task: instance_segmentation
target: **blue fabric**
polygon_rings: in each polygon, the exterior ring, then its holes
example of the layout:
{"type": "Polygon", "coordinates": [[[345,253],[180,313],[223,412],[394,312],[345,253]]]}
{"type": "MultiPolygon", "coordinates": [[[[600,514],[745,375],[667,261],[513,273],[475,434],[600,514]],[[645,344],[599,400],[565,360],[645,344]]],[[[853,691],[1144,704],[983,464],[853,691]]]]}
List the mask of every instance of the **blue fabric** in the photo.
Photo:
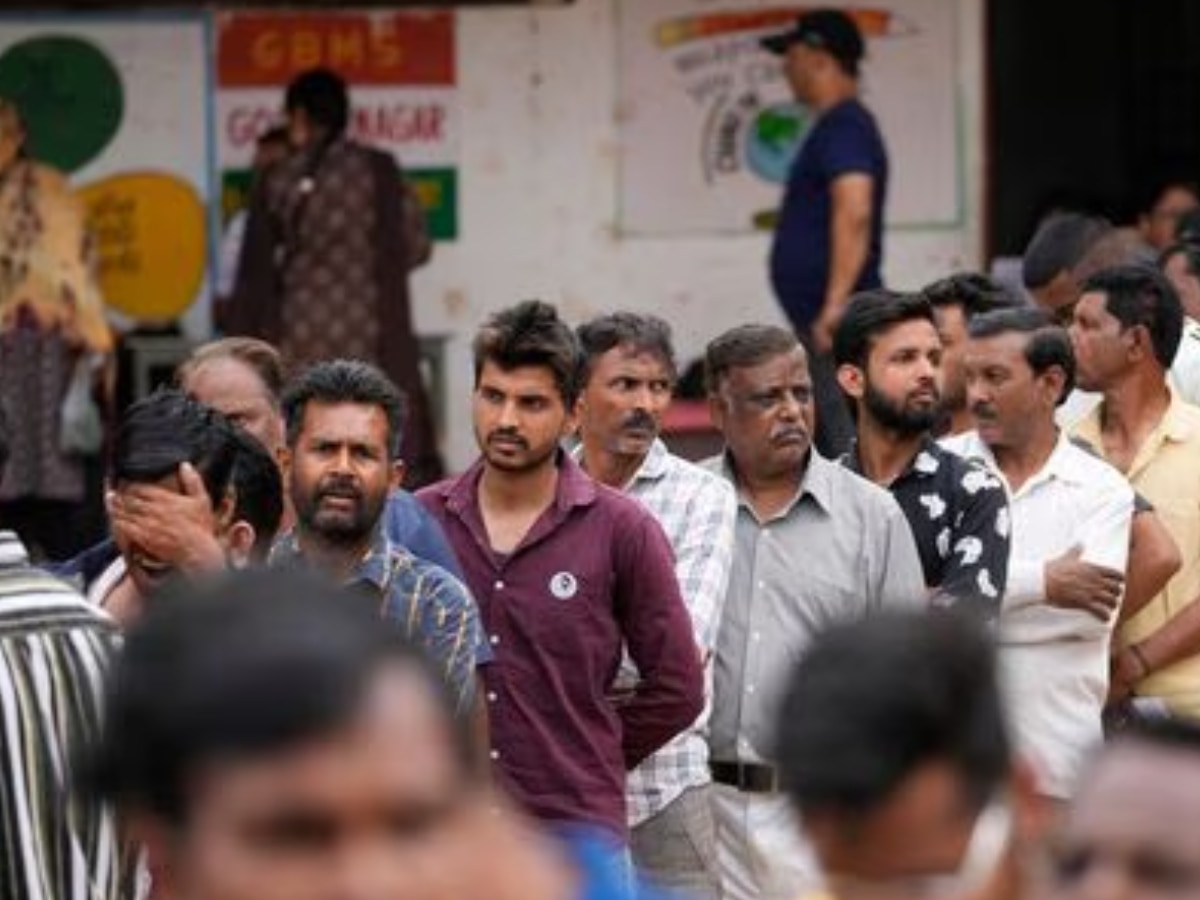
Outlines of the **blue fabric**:
{"type": "Polygon", "coordinates": [[[120,554],[114,541],[110,538],[85,550],[78,555],[66,561],[45,564],[41,567],[50,574],[70,583],[82,592],[86,592],[87,588],[115,561],[120,554]]]}
{"type": "Polygon", "coordinates": [[[383,530],[389,542],[403,547],[415,556],[439,566],[448,571],[462,582],[464,578],[459,563],[449,544],[439,523],[412,494],[398,489],[390,494],[383,514],[383,530]]]}
{"type": "Polygon", "coordinates": [[[651,886],[639,879],[633,869],[629,849],[598,829],[581,826],[559,826],[555,830],[565,846],[571,859],[582,873],[582,892],[577,900],[674,900],[674,896],[651,886]]]}
{"type": "Polygon", "coordinates": [[[784,197],[771,254],[770,268],[773,290],[795,328],[804,334],[819,314],[824,302],[829,270],[831,239],[831,185],[838,177],[858,172],[872,176],[874,183],[872,226],[869,255],[854,290],[880,287],[881,281],[883,209],[887,191],[888,165],[885,146],[873,116],[859,101],[852,99],[831,108],[821,115],[805,140],[794,163],[784,197]]]}

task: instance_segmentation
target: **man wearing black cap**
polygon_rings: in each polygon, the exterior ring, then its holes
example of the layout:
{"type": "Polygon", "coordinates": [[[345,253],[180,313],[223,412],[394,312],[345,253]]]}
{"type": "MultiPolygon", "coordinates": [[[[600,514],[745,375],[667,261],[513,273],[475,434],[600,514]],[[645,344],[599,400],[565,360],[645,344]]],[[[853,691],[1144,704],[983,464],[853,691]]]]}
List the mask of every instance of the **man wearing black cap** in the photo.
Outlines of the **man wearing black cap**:
{"type": "Polygon", "coordinates": [[[874,117],[858,100],[859,64],[865,52],[862,36],[854,21],[842,11],[823,9],[802,15],[792,29],[764,38],[762,47],[783,58],[784,73],[795,96],[816,118],[790,173],[770,261],[773,289],[797,333],[809,347],[817,406],[817,446],[826,456],[836,457],[846,450],[853,435],[853,425],[835,379],[829,356],[833,330],[851,293],[881,286],[882,222],[888,175],[887,153],[874,117]]]}

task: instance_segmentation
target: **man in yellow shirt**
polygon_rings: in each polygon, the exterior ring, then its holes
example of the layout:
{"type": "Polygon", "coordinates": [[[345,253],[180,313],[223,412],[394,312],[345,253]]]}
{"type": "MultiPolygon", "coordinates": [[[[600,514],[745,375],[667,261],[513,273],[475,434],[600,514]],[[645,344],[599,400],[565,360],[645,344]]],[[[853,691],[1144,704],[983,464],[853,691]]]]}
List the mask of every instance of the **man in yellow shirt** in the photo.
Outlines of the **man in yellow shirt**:
{"type": "Polygon", "coordinates": [[[1200,716],[1200,576],[1200,409],[1181,400],[1168,385],[1167,374],[1182,335],[1183,313],[1176,291],[1158,272],[1147,267],[1122,266],[1100,272],[1086,281],[1073,315],[1071,334],[1077,358],[1077,378],[1080,389],[1102,392],[1104,401],[1075,427],[1074,435],[1087,441],[1130,480],[1135,489],[1153,504],[1182,553],[1183,565],[1162,592],[1124,622],[1114,645],[1110,699],[1118,700],[1135,693],[1135,703],[1181,715],[1200,716]]]}

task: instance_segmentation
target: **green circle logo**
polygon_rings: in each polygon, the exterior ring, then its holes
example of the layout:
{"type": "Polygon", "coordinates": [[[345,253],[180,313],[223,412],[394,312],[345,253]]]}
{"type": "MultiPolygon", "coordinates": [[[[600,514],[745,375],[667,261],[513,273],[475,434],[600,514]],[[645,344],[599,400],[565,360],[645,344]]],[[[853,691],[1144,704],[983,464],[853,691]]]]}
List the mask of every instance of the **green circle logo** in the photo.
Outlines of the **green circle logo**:
{"type": "Polygon", "coordinates": [[[124,94],[119,72],[105,53],[89,41],[74,36],[48,35],[25,40],[12,46],[0,56],[0,95],[16,103],[26,124],[29,151],[34,157],[69,173],[78,170],[97,157],[118,132],[124,112],[124,94]]]}

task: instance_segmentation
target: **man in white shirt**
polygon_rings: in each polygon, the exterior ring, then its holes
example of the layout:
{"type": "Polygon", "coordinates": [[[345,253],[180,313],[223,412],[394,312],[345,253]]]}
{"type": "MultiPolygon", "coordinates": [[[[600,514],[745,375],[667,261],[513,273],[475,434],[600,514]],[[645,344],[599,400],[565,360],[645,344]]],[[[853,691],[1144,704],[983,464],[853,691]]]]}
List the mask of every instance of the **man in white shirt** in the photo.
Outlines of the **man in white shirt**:
{"type": "MultiPolygon", "coordinates": [[[[662,416],[669,404],[676,373],[670,326],[658,317],[620,312],[595,318],[577,329],[584,359],[576,408],[580,444],[574,453],[584,470],[596,480],[636,498],[658,519],[674,550],[676,574],[706,666],[706,680],[711,681],[711,661],[729,578],[737,507],[733,487],[721,477],[670,453],[659,436],[662,416]]],[[[700,900],[715,900],[720,895],[711,804],[712,781],[706,735],[708,707],[693,725],[628,773],[627,800],[632,856],[640,871],[657,884],[700,900]]],[[[637,670],[627,658],[621,672],[622,683],[636,680],[637,670]]]]}
{"type": "Polygon", "coordinates": [[[1008,588],[997,625],[1001,670],[1018,747],[1029,757],[1040,777],[1039,793],[1055,801],[1069,798],[1087,751],[1102,738],[1101,717],[1108,690],[1109,650],[1128,552],[1134,494],[1125,479],[1109,465],[1071,443],[1055,424],[1055,411],[1072,387],[1075,367],[1069,336],[1038,309],[991,312],[972,321],[966,359],[968,402],[978,429],[948,441],[947,448],[983,462],[1003,477],[1010,496],[1012,543],[1008,588]]]}

